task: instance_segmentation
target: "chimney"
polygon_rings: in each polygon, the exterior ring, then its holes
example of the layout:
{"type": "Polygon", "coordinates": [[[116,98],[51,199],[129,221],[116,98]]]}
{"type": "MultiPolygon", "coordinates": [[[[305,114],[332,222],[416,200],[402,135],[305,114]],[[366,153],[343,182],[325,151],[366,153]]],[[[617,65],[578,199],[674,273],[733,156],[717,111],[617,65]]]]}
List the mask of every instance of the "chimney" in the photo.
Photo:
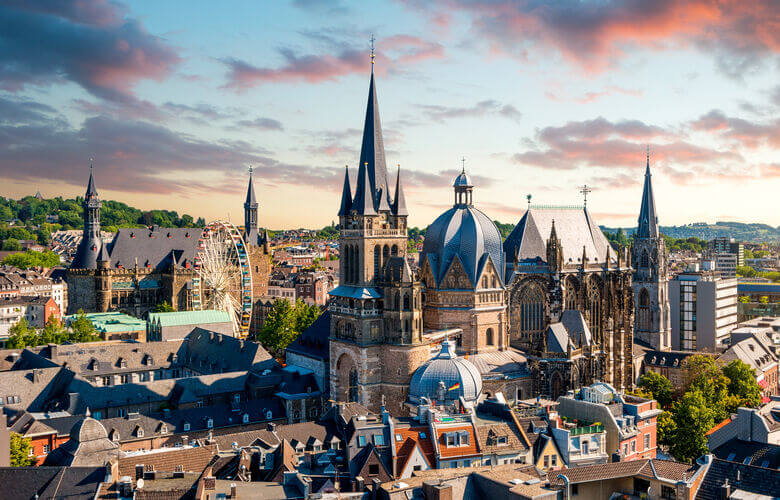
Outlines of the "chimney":
{"type": "Polygon", "coordinates": [[[49,355],[50,359],[54,360],[58,355],[58,345],[56,344],[51,343],[47,345],[49,351],[49,355]]]}
{"type": "Polygon", "coordinates": [[[275,430],[275,424],[270,422],[268,422],[266,426],[266,430],[270,432],[274,432],[275,430]]]}
{"type": "Polygon", "coordinates": [[[142,464],[136,464],[135,467],[135,478],[136,480],[141,479],[143,478],[144,472],[144,465],[142,464]]]}
{"type": "Polygon", "coordinates": [[[174,468],[173,474],[173,478],[183,478],[184,476],[184,469],[182,465],[175,465],[174,468]]]}
{"type": "Polygon", "coordinates": [[[41,380],[42,370],[36,369],[35,368],[32,372],[32,379],[33,383],[39,383],[41,380]]]}
{"type": "Polygon", "coordinates": [[[115,456],[106,464],[107,474],[111,479],[109,480],[113,483],[119,482],[119,473],[118,460],[115,456]]]}
{"type": "Polygon", "coordinates": [[[143,477],[146,480],[152,480],[156,479],[156,472],[153,465],[147,465],[144,470],[143,477]]]}
{"type": "Polygon", "coordinates": [[[729,500],[729,499],[731,495],[731,486],[728,481],[728,478],[726,478],[723,484],[720,489],[721,491],[721,499],[724,500],[729,500]]]}
{"type": "Polygon", "coordinates": [[[233,499],[237,498],[237,487],[236,483],[231,483],[230,486],[230,498],[233,499]]]}
{"type": "Polygon", "coordinates": [[[122,476],[119,481],[119,492],[121,497],[126,498],[133,498],[133,493],[132,480],[130,476],[122,476]]]}

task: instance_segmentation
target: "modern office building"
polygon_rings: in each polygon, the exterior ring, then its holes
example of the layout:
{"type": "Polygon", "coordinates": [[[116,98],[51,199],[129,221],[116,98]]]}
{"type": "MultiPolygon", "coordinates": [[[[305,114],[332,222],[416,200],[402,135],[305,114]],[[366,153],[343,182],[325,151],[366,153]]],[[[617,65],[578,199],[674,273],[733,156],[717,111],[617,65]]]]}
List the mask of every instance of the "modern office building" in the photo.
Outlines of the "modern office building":
{"type": "Polygon", "coordinates": [[[744,244],[740,242],[736,242],[733,238],[722,237],[718,237],[710,241],[709,248],[714,254],[734,254],[737,259],[737,266],[745,266],[744,249],[744,244]]]}
{"type": "Polygon", "coordinates": [[[689,351],[712,350],[722,349],[727,346],[730,331],[734,328],[737,322],[737,280],[733,278],[728,279],[720,277],[717,272],[705,271],[692,271],[679,274],[669,282],[669,300],[671,309],[672,349],[689,351]]]}

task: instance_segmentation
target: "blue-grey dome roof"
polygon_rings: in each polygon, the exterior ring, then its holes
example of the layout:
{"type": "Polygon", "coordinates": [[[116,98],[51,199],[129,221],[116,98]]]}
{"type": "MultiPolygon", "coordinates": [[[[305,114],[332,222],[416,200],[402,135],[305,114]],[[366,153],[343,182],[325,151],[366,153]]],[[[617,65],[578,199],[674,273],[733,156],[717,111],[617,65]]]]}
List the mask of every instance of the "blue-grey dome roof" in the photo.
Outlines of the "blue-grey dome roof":
{"type": "Polygon", "coordinates": [[[423,250],[420,263],[429,262],[438,287],[456,255],[474,286],[489,256],[499,275],[503,280],[505,263],[500,232],[488,216],[472,206],[457,205],[439,216],[426,230],[423,250]]]}
{"type": "Polygon", "coordinates": [[[454,182],[453,187],[472,187],[473,185],[469,176],[465,172],[461,172],[457,177],[454,182]]]}
{"type": "Polygon", "coordinates": [[[409,399],[415,403],[420,403],[422,398],[443,403],[455,401],[462,397],[469,402],[476,401],[481,393],[482,381],[479,371],[475,365],[463,358],[459,358],[455,352],[455,345],[454,341],[444,340],[442,344],[442,349],[436,356],[419,367],[415,372],[410,383],[409,399]]]}

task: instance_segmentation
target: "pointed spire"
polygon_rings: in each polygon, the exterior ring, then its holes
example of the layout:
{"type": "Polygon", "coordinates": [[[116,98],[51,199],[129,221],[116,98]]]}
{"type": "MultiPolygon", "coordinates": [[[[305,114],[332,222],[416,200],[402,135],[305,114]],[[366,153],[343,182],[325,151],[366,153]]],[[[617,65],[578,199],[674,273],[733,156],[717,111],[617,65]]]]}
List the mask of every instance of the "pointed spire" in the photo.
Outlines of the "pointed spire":
{"type": "MultiPolygon", "coordinates": [[[[374,75],[371,73],[369,92],[360,157],[360,168],[367,164],[367,177],[374,202],[373,210],[390,210],[390,192],[388,188],[385,154],[374,75]]],[[[360,195],[356,192],[355,198],[360,195]]]]}
{"type": "Polygon", "coordinates": [[[108,245],[104,242],[101,246],[101,248],[97,258],[97,262],[110,262],[110,259],[108,251],[108,245]]]}
{"type": "Polygon", "coordinates": [[[90,165],[90,175],[87,190],[85,194],[85,199],[89,200],[89,199],[98,197],[98,193],[95,185],[93,173],[93,164],[91,160],[90,165]]]}
{"type": "Polygon", "coordinates": [[[368,163],[366,162],[360,166],[358,174],[357,185],[354,200],[353,198],[352,209],[361,215],[376,215],[376,211],[374,207],[374,199],[368,176],[368,163]]]}
{"type": "Polygon", "coordinates": [[[352,207],[352,201],[351,187],[349,178],[348,165],[346,165],[343,186],[342,196],[340,208],[338,214],[340,216],[347,216],[352,207]]]}
{"type": "Polygon", "coordinates": [[[649,147],[648,145],[646,160],[646,169],[642,200],[638,222],[637,237],[644,238],[657,238],[659,235],[658,225],[654,197],[652,187],[649,157],[649,147]]]}
{"type": "Polygon", "coordinates": [[[550,236],[550,240],[555,241],[559,240],[558,239],[556,230],[555,225],[555,221],[556,220],[552,219],[551,230],[550,236]]]}
{"type": "Polygon", "coordinates": [[[405,198],[403,189],[401,185],[400,172],[400,163],[398,166],[396,185],[393,207],[393,213],[398,216],[408,216],[408,211],[406,207],[405,198]]]}
{"type": "Polygon", "coordinates": [[[253,169],[250,165],[249,170],[249,180],[246,198],[245,205],[247,207],[256,206],[257,204],[255,193],[253,186],[253,169]]]}

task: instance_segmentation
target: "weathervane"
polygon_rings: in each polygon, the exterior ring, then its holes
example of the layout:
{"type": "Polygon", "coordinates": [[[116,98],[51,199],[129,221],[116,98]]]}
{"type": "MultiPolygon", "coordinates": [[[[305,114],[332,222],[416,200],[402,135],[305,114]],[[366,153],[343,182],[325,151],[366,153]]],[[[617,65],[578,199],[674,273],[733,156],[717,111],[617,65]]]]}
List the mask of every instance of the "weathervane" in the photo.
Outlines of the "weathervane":
{"type": "Polygon", "coordinates": [[[586,185],[582,185],[579,191],[584,197],[584,202],[583,207],[587,207],[587,198],[588,194],[592,192],[592,189],[586,185]]]}

